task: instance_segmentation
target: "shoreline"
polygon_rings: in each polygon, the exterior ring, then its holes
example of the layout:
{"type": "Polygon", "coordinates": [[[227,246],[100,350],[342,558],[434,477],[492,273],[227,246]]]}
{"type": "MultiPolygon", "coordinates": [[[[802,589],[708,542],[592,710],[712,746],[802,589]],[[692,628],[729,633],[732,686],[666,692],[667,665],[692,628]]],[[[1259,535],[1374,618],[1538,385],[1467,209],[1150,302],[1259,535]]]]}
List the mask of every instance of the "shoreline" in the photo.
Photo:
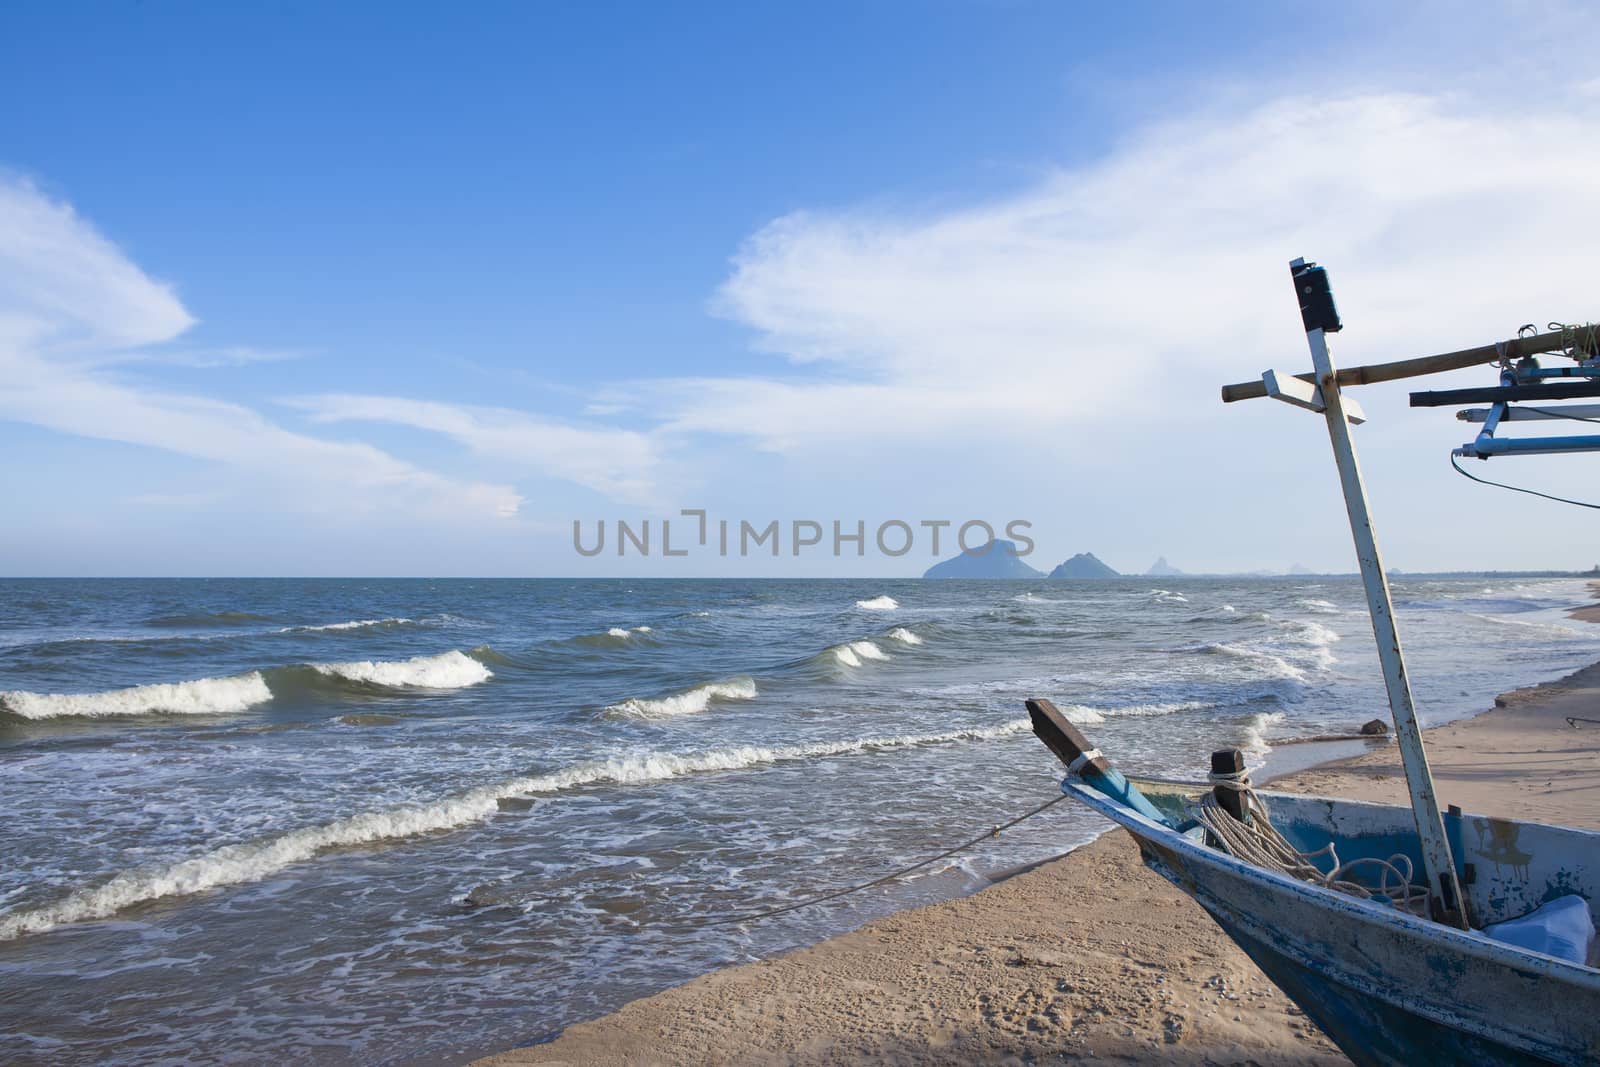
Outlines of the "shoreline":
{"type": "MultiPolygon", "coordinates": [[[[771,958],[714,971],[566,1029],[550,1041],[479,1058],[476,1067],[519,1067],[531,1064],[778,1063],[1015,1063],[1041,1059],[1120,1058],[1194,1064],[1245,1059],[1258,1063],[1347,1064],[1348,1060],[1282,995],[1194,902],[1144,867],[1130,837],[1114,829],[1058,857],[1023,865],[973,894],[890,914],[827,940],[771,958]]],[[[1600,829],[1600,725],[1575,730],[1566,715],[1600,716],[1599,661],[1559,679],[1504,692],[1483,712],[1424,730],[1440,800],[1477,813],[1516,810],[1521,818],[1600,829]]],[[[1396,746],[1357,741],[1369,750],[1268,773],[1272,789],[1406,804],[1407,794],[1396,746]]],[[[1571,609],[1571,618],[1600,623],[1599,604],[1571,609]]]]}

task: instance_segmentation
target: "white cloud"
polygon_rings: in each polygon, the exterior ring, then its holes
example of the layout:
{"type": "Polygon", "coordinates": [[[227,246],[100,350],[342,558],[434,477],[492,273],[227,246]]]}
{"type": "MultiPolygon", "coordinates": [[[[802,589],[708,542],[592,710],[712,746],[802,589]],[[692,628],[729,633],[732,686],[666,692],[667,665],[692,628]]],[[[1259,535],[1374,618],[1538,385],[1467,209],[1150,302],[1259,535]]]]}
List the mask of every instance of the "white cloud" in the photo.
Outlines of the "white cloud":
{"type": "Polygon", "coordinates": [[[0,342],[46,344],[60,350],[87,346],[114,349],[164,342],[186,331],[194,321],[168,286],[149,278],[65,204],[47,198],[28,180],[0,178],[0,342]]]}
{"type": "Polygon", "coordinates": [[[66,205],[48,198],[26,180],[0,180],[0,417],[69,433],[147,446],[214,461],[250,474],[254,482],[291,487],[290,497],[327,508],[335,500],[348,509],[398,505],[423,513],[507,516],[516,513],[521,500],[510,487],[457,481],[416,467],[369,445],[325,440],[286,430],[244,406],[120,381],[104,368],[144,349],[180,337],[194,321],[169,286],[153,281],[66,205]]]}
{"type": "Polygon", "coordinates": [[[333,394],[290,398],[286,402],[306,412],[318,422],[371,421],[402,425],[444,435],[462,444],[480,456],[581,485],[620,500],[641,501],[651,499],[660,462],[658,441],[638,431],[561,423],[513,410],[378,396],[333,394]]]}
{"type": "Polygon", "coordinates": [[[960,427],[1000,431],[1022,418],[1053,422],[1126,416],[1173,374],[1233,381],[1276,363],[1304,363],[1285,267],[1294,254],[1331,262],[1352,341],[1379,360],[1510,335],[1524,318],[1592,312],[1587,234],[1600,220],[1593,175],[1600,171],[1600,119],[1588,107],[1521,113],[1444,98],[1378,93],[1334,102],[1291,98],[1242,114],[1203,114],[1143,129],[1094,166],[1058,173],[1011,197],[942,214],[800,213],[775,220],[745,243],[715,304],[718,312],[758,330],[760,347],[825,375],[825,380],[757,376],[648,384],[673,428],[741,434],[777,451],[837,446],[841,440],[917,440],[960,427]]]}

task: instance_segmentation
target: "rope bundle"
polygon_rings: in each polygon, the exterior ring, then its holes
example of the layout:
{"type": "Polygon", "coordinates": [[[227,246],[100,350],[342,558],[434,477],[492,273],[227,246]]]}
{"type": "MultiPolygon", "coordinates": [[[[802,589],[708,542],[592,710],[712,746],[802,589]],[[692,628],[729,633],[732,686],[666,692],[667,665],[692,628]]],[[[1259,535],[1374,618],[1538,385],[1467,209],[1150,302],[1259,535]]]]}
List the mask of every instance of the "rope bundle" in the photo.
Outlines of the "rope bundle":
{"type": "Polygon", "coordinates": [[[1248,863],[1363,899],[1380,900],[1419,916],[1427,915],[1428,890],[1412,882],[1414,871],[1410,858],[1398,853],[1385,860],[1367,857],[1341,863],[1333,841],[1313,852],[1299,852],[1272,824],[1266,803],[1252,792],[1247,770],[1234,773],[1209,775],[1213,785],[1239,793],[1245,820],[1236,819],[1220,806],[1214,793],[1207,793],[1198,804],[1189,804],[1188,813],[1207,829],[1229,854],[1248,863]],[[1377,886],[1366,885],[1351,878],[1351,872],[1363,866],[1377,866],[1377,886]],[[1325,855],[1331,863],[1331,870],[1325,872],[1312,861],[1325,855]]]}

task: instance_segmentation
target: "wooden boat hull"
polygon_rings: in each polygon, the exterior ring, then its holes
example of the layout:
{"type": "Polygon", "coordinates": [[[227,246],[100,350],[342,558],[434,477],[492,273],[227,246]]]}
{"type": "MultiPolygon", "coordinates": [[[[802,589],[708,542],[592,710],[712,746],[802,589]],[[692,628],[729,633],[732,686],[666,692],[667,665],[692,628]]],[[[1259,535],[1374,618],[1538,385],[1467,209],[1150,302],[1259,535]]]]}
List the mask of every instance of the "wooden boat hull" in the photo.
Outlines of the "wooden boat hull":
{"type": "MultiPolygon", "coordinates": [[[[1104,796],[1072,777],[1062,788],[1128,829],[1135,837],[1147,864],[1194,898],[1279,987],[1359,1065],[1434,1063],[1575,1064],[1600,1062],[1600,971],[1503,944],[1476,932],[1462,932],[1240,862],[1104,796]]],[[[1342,802],[1318,800],[1331,808],[1342,802]]]]}

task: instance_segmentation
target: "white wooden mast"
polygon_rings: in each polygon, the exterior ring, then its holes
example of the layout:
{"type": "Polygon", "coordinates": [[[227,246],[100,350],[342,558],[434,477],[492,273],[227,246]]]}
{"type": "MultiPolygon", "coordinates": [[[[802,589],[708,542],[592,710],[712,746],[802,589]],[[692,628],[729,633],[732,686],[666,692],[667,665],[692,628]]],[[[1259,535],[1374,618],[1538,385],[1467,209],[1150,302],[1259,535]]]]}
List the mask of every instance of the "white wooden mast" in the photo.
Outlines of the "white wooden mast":
{"type": "Polygon", "coordinates": [[[1359,410],[1343,397],[1325,334],[1341,329],[1324,269],[1297,258],[1291,264],[1315,372],[1315,397],[1284,396],[1278,391],[1287,377],[1270,372],[1263,377],[1268,394],[1324,413],[1346,506],[1420,841],[1435,918],[1466,929],[1469,921],[1434,788],[1407,675],[1386,574],[1383,567],[1350,428],[1359,410]]]}

